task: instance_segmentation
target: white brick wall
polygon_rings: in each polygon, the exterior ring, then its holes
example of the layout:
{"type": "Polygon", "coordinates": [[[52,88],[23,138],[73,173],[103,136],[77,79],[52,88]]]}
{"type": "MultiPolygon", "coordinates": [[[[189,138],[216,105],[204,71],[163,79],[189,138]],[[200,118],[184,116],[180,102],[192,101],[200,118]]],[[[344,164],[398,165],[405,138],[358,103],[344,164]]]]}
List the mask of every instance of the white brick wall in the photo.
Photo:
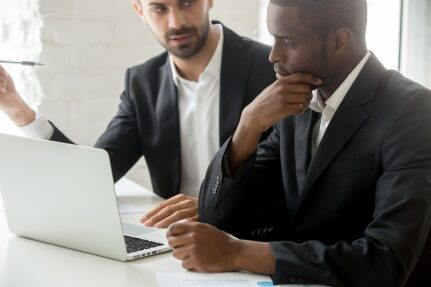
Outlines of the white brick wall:
{"type": "MultiPolygon", "coordinates": [[[[71,138],[78,143],[91,146],[105,128],[110,118],[115,114],[123,86],[124,73],[127,67],[143,62],[162,51],[162,49],[146,26],[132,10],[131,0],[104,1],[100,0],[40,0],[40,12],[45,23],[42,33],[43,48],[40,59],[46,66],[38,70],[38,75],[43,87],[44,99],[38,109],[50,118],[63,131],[71,138]]],[[[211,18],[219,20],[241,34],[256,38],[258,29],[259,0],[217,0],[211,14],[211,18]]],[[[151,186],[142,163],[128,175],[145,186],[151,186]]],[[[15,0],[0,0],[1,1],[17,1],[15,0]]]]}
{"type": "MultiPolygon", "coordinates": [[[[40,40],[40,29],[42,22],[39,13],[38,1],[32,0],[0,0],[0,59],[5,60],[34,60],[38,58],[42,48],[42,44],[40,40]]],[[[17,88],[23,95],[27,102],[35,106],[41,101],[42,93],[40,85],[33,68],[15,65],[4,64],[5,67],[15,80],[17,88]]],[[[0,111],[0,132],[12,133],[13,134],[18,133],[13,123],[4,115],[0,111]]]]}

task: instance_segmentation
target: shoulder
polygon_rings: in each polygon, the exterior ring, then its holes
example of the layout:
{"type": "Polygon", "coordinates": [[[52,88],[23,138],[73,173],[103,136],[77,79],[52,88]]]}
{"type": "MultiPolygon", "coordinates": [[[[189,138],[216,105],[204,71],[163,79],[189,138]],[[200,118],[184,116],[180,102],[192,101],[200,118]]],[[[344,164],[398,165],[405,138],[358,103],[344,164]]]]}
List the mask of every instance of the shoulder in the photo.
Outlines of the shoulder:
{"type": "Polygon", "coordinates": [[[404,76],[400,73],[397,71],[392,70],[388,70],[385,72],[388,80],[388,86],[387,84],[388,89],[396,90],[401,89],[401,91],[408,92],[430,93],[430,90],[422,85],[404,76]]]}
{"type": "MultiPolygon", "coordinates": [[[[243,51],[243,52],[247,51],[251,51],[256,54],[261,55],[259,54],[269,55],[271,47],[267,45],[249,38],[247,37],[241,36],[227,27],[223,25],[224,39],[225,43],[223,48],[234,49],[238,49],[243,51]]],[[[265,59],[268,60],[268,58],[265,59]]]]}
{"type": "MultiPolygon", "coordinates": [[[[246,46],[249,46],[251,50],[253,50],[255,53],[269,55],[270,51],[271,51],[271,47],[267,45],[257,41],[251,39],[246,37],[242,37],[243,40],[246,46]]],[[[267,58],[266,60],[268,60],[267,58]]]]}
{"type": "Polygon", "coordinates": [[[270,54],[271,48],[270,46],[257,41],[247,37],[241,36],[240,35],[241,40],[244,44],[244,46],[256,53],[270,54]]]}
{"type": "Polygon", "coordinates": [[[160,86],[160,82],[165,78],[171,76],[171,71],[168,59],[168,54],[165,52],[148,60],[145,63],[130,67],[125,74],[124,82],[125,92],[128,97],[136,99],[151,99],[153,102],[157,97],[160,86]]]}
{"type": "Polygon", "coordinates": [[[412,103],[419,104],[426,104],[427,108],[430,108],[431,102],[431,91],[427,88],[416,82],[410,79],[405,77],[397,71],[389,70],[385,72],[385,74],[380,85],[380,90],[387,95],[389,95],[394,100],[396,100],[404,104],[412,103]]]}
{"type": "Polygon", "coordinates": [[[164,52],[152,58],[141,64],[133,66],[129,68],[128,67],[127,73],[128,77],[132,79],[138,77],[142,80],[142,77],[150,79],[157,75],[156,71],[167,63],[168,59],[168,52],[164,52]]]}

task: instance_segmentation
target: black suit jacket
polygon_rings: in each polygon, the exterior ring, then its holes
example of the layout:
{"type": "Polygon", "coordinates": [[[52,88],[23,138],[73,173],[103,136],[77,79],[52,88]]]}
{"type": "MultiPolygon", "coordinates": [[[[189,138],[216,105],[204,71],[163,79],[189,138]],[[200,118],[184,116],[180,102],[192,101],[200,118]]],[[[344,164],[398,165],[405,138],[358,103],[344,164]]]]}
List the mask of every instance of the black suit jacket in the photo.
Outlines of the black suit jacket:
{"type": "Polygon", "coordinates": [[[321,283],[333,286],[403,286],[410,276],[409,286],[431,286],[431,273],[427,269],[431,264],[431,254],[428,239],[431,223],[431,94],[429,90],[405,78],[397,72],[385,70],[378,60],[372,55],[336,112],[309,166],[311,130],[316,113],[309,110],[302,115],[285,118],[278,123],[266,141],[260,145],[257,152],[234,178],[228,177],[223,169],[223,161],[229,142],[225,144],[212,161],[201,189],[199,207],[201,220],[215,225],[242,238],[258,240],[271,240],[271,246],[276,258],[275,283],[321,283]]]}
{"type": "MultiPolygon", "coordinates": [[[[179,116],[176,87],[173,78],[167,53],[163,53],[141,65],[130,68],[127,72],[125,78],[125,90],[122,94],[119,110],[95,145],[98,148],[104,149],[109,153],[114,179],[118,180],[132,167],[141,156],[145,157],[148,167],[154,192],[162,197],[167,198],[179,193],[181,174],[181,157],[179,116]]],[[[224,38],[222,57],[220,89],[220,121],[219,125],[220,145],[226,141],[236,128],[243,108],[249,103],[267,86],[275,80],[275,74],[272,66],[267,59],[271,48],[246,38],[242,38],[227,28],[223,26],[224,38]]],[[[56,128],[51,140],[65,142],[71,142],[56,128]]]]}

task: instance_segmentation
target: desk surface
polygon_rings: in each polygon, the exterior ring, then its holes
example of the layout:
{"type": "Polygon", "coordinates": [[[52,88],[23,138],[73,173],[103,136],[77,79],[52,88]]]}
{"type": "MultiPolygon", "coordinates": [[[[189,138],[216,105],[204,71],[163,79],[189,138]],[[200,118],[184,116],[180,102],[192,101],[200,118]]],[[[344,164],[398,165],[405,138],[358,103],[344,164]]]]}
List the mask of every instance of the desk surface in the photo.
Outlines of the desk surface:
{"type": "MultiPolygon", "coordinates": [[[[23,238],[16,236],[9,231],[3,210],[0,203],[0,286],[15,287],[56,287],[60,286],[67,287],[95,287],[99,286],[110,287],[133,286],[146,287],[157,286],[155,272],[185,272],[179,261],[172,257],[171,252],[157,255],[129,262],[122,262],[47,244],[23,238]]],[[[116,185],[120,210],[127,212],[121,215],[123,222],[137,223],[140,217],[139,210],[147,210],[156,203],[162,201],[157,196],[128,180],[122,180],[116,185]]],[[[28,219],[31,220],[31,214],[28,219]]]]}
{"type": "MultiPolygon", "coordinates": [[[[166,253],[128,262],[122,262],[76,251],[19,237],[11,233],[8,228],[0,197],[0,286],[15,287],[96,287],[100,286],[107,287],[120,287],[124,286],[131,287],[157,287],[156,272],[187,272],[181,267],[181,263],[172,256],[171,252],[166,253]]],[[[148,210],[162,199],[127,179],[123,179],[116,185],[118,202],[123,222],[137,223],[143,211],[148,210]]],[[[30,221],[32,215],[28,215],[30,221]]]]}

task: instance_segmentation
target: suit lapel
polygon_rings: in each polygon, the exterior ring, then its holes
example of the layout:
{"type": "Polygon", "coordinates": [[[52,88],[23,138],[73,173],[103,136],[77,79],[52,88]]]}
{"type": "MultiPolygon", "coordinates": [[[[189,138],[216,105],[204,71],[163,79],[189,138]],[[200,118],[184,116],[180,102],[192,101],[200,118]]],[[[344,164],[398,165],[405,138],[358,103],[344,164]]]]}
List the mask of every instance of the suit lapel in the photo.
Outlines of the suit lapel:
{"type": "Polygon", "coordinates": [[[224,37],[222,63],[221,68],[220,97],[219,120],[220,147],[231,135],[231,131],[235,130],[236,126],[239,121],[243,105],[247,84],[248,71],[250,66],[250,60],[251,54],[249,49],[242,49],[244,45],[244,41],[240,37],[230,30],[223,26],[224,37]]]}
{"type": "Polygon", "coordinates": [[[339,107],[330,123],[311,163],[307,174],[305,178],[304,186],[300,196],[300,202],[306,197],[316,181],[328,167],[361,126],[368,118],[368,114],[363,110],[362,106],[374,99],[380,79],[385,70],[384,68],[374,55],[372,54],[354,83],[339,107]]]}
{"type": "Polygon", "coordinates": [[[181,173],[181,157],[179,116],[178,106],[177,91],[175,86],[169,61],[168,57],[165,64],[159,68],[159,76],[160,80],[159,85],[159,93],[157,97],[156,112],[160,127],[160,134],[162,138],[160,144],[164,146],[163,151],[169,153],[170,162],[164,166],[170,171],[167,174],[171,175],[169,182],[170,187],[166,189],[166,192],[171,193],[166,195],[166,197],[170,197],[179,193],[181,173]]]}

